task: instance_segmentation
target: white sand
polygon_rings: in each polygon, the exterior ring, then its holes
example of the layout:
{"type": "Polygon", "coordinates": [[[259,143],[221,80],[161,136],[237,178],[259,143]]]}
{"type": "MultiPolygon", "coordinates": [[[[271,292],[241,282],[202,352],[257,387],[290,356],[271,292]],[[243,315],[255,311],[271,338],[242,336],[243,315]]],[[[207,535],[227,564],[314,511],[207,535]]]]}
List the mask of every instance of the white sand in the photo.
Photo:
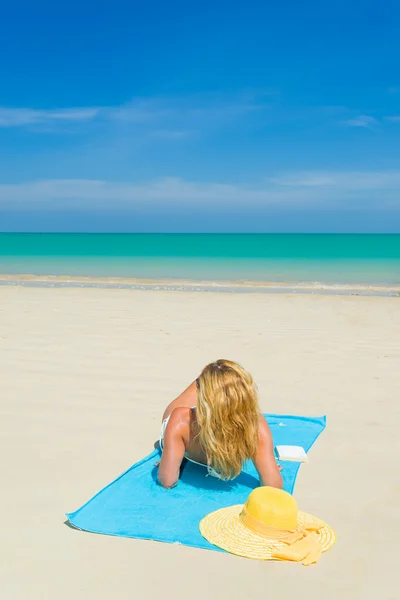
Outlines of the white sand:
{"type": "Polygon", "coordinates": [[[400,597],[398,570],[400,520],[399,468],[400,448],[400,302],[398,298],[247,294],[221,294],[85,289],[42,289],[3,286],[0,290],[0,424],[1,490],[0,597],[5,600],[90,599],[228,598],[232,599],[269,598],[396,600],[400,597]],[[311,452],[309,464],[301,467],[295,491],[300,507],[327,520],[337,530],[338,544],[315,567],[251,561],[223,554],[174,545],[82,533],[64,526],[64,512],[77,508],[102,486],[152,449],[163,407],[193,379],[205,363],[219,357],[235,359],[252,371],[258,383],[264,411],[328,416],[328,427],[311,452]]]}

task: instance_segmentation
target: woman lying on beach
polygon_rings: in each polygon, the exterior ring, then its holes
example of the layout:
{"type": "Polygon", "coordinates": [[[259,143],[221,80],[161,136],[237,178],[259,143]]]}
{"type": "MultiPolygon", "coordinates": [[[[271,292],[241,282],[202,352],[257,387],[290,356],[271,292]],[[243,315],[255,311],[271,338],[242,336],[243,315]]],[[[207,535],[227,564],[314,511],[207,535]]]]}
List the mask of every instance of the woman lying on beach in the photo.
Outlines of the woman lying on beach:
{"type": "Polygon", "coordinates": [[[261,484],[282,489],[282,478],[275,458],[272,437],[268,424],[260,413],[256,388],[251,375],[236,363],[226,360],[217,360],[204,368],[198,379],[194,382],[168,406],[164,413],[160,441],[162,456],[159,464],[158,479],[161,486],[168,488],[175,486],[178,482],[182,461],[186,459],[206,467],[210,475],[229,481],[239,475],[245,461],[252,460],[258,472],[261,484]]]}

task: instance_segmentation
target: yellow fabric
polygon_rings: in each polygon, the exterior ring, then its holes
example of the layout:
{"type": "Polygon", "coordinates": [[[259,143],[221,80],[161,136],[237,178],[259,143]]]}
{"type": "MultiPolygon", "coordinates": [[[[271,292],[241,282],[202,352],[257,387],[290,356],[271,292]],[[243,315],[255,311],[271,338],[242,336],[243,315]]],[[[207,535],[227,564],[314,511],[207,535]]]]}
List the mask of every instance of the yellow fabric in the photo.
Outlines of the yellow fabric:
{"type": "Polygon", "coordinates": [[[302,561],[303,566],[307,566],[317,563],[322,553],[322,545],[315,535],[304,527],[296,533],[298,535],[297,539],[293,539],[293,541],[285,540],[285,546],[279,549],[277,548],[272,551],[273,558],[298,562],[302,561]]]}
{"type": "MultiPolygon", "coordinates": [[[[285,546],[282,549],[272,550],[273,557],[281,560],[302,561],[304,565],[312,564],[317,562],[321,554],[322,548],[318,538],[312,536],[311,532],[318,530],[319,525],[314,523],[306,523],[301,527],[291,531],[275,528],[253,517],[248,511],[247,502],[240,514],[240,518],[244,525],[250,529],[259,536],[263,537],[273,543],[280,542],[284,542],[285,546]]],[[[297,520],[297,511],[296,513],[296,522],[297,520]]]]}

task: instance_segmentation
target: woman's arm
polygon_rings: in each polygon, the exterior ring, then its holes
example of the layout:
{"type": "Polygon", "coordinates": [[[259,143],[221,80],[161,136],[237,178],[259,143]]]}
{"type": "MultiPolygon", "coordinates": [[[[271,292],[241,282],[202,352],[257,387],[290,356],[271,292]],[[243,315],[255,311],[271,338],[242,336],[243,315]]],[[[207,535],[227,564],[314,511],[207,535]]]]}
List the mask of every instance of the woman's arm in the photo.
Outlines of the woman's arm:
{"type": "Polygon", "coordinates": [[[158,481],[161,486],[165,488],[173,488],[178,482],[181,464],[185,454],[185,445],[182,433],[185,423],[183,412],[187,413],[187,409],[176,408],[171,414],[165,433],[164,438],[163,450],[158,472],[158,481]]]}
{"type": "Polygon", "coordinates": [[[283,486],[283,482],[275,456],[272,435],[268,425],[263,416],[260,416],[259,443],[257,454],[254,460],[254,464],[257,470],[262,485],[269,486],[281,489],[283,486]]]}

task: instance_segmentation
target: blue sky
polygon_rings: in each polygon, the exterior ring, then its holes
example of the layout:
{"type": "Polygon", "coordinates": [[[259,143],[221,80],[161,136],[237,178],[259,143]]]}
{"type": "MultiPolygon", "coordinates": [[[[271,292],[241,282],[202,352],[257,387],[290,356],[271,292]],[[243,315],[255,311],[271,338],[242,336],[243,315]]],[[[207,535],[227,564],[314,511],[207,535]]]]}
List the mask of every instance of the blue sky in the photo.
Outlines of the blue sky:
{"type": "Polygon", "coordinates": [[[146,0],[53,3],[47,0],[15,0],[2,9],[0,28],[0,230],[157,231],[400,231],[400,45],[398,33],[400,6],[395,0],[327,3],[318,1],[286,2],[205,0],[201,2],[146,0]]]}

